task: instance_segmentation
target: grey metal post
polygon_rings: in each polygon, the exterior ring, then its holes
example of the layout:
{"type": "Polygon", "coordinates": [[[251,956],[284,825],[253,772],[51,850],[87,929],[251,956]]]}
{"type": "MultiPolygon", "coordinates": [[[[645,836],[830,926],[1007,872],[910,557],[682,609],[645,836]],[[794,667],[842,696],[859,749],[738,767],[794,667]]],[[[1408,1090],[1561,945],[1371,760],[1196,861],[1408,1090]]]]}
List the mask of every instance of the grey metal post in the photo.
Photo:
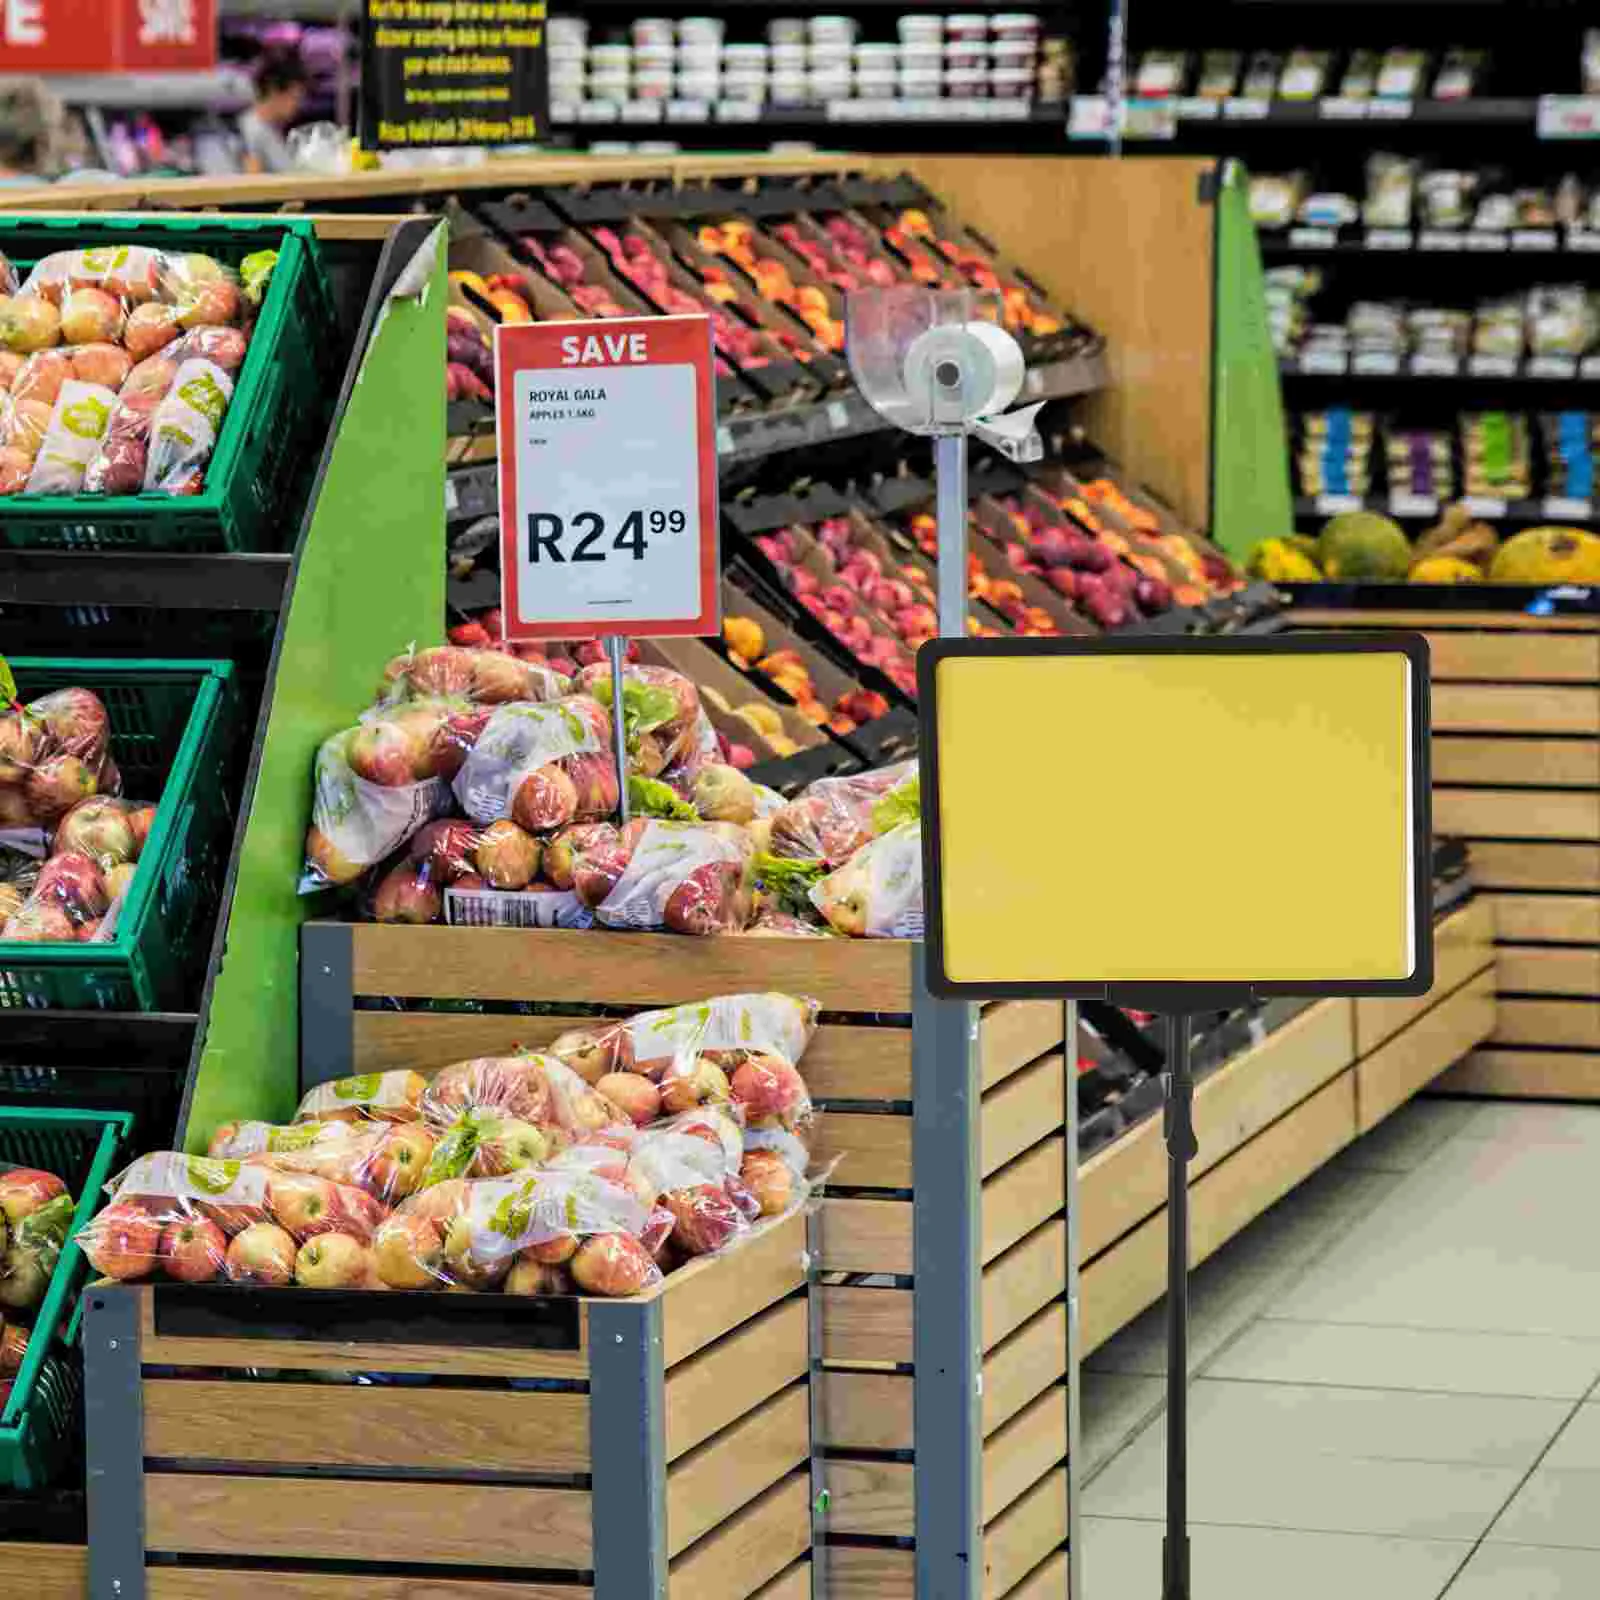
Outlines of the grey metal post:
{"type": "Polygon", "coordinates": [[[350,924],[308,923],[300,929],[300,1090],[302,1094],[316,1085],[350,1075],[353,1071],[353,930],[350,924]]]}
{"type": "Polygon", "coordinates": [[[806,1278],[808,1325],[808,1401],[812,1445],[809,1460],[812,1501],[812,1536],[810,1594],[817,1600],[824,1600],[828,1593],[828,1563],[827,1522],[832,1498],[827,1483],[827,1465],[818,1446],[826,1431],[823,1401],[825,1334],[823,1300],[819,1285],[822,1252],[822,1210],[815,1193],[807,1215],[806,1278]]]}
{"type": "Polygon", "coordinates": [[[120,1287],[86,1290],[83,1341],[85,1397],[88,1560],[89,1600],[143,1600],[146,1591],[145,1574],[141,1352],[138,1291],[120,1287]]]}
{"type": "Polygon", "coordinates": [[[1079,1173],[1079,1108],[1077,1086],[1077,1002],[1064,1003],[1064,1069],[1066,1077],[1066,1265],[1068,1428],[1068,1577],[1067,1600],[1080,1600],[1086,1589],[1083,1574],[1083,1547],[1080,1537],[1079,1490],[1081,1470],[1082,1415],[1080,1370],[1081,1344],[1079,1173]]]}
{"type": "Polygon", "coordinates": [[[966,636],[968,582],[967,577],[967,486],[968,440],[965,433],[936,436],[934,440],[937,526],[937,592],[939,633],[942,638],[962,638],[966,636]]]}
{"type": "Polygon", "coordinates": [[[916,1593],[919,1600],[976,1600],[982,1589],[982,1358],[980,1232],[981,1176],[979,1138],[978,1008],[965,1003],[934,998],[926,989],[920,960],[913,960],[913,1189],[915,1534],[916,1593]]]}
{"type": "Polygon", "coordinates": [[[668,1581],[664,1375],[661,1300],[641,1302],[592,1300],[588,1312],[594,1600],[666,1600],[668,1581]]]}

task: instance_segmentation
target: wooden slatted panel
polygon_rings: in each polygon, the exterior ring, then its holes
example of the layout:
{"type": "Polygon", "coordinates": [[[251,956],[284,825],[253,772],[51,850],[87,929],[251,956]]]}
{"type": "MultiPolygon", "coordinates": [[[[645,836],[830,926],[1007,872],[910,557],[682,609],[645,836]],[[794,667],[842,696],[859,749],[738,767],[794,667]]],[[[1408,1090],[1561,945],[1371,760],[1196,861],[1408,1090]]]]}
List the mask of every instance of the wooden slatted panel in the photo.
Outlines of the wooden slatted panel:
{"type": "Polygon", "coordinates": [[[1588,738],[1543,739],[1512,737],[1478,738],[1444,734],[1431,740],[1433,784],[1454,784],[1485,786],[1516,785],[1593,788],[1600,784],[1600,743],[1588,738]]]}
{"type": "Polygon", "coordinates": [[[1600,733],[1600,696],[1591,688],[1487,684],[1435,683],[1432,688],[1432,720],[1435,731],[1583,734],[1600,733]]]}
{"type": "Polygon", "coordinates": [[[667,1526],[669,1555],[677,1555],[719,1525],[770,1485],[808,1462],[810,1453],[810,1400],[805,1384],[798,1384],[773,1397],[676,1462],[669,1470],[667,1486],[667,1526]]]}
{"type": "Polygon", "coordinates": [[[369,1481],[147,1472],[145,1476],[145,1543],[151,1552],[204,1555],[288,1557],[390,1562],[400,1553],[411,1563],[481,1566],[490,1550],[496,1565],[585,1571],[593,1566],[590,1494],[581,1490],[409,1482],[392,1479],[369,1481]]]}
{"type": "MultiPolygon", "coordinates": [[[[1199,1176],[1351,1063],[1354,1056],[1351,1002],[1332,998],[1307,1009],[1258,1044],[1201,1080],[1195,1094],[1195,1117],[1200,1149],[1191,1176],[1199,1176]]],[[[1167,1162],[1159,1118],[1149,1118],[1087,1161],[1080,1175],[1080,1246],[1087,1260],[1165,1205],[1167,1162]]]]}
{"type": "Polygon", "coordinates": [[[1067,1473],[1062,1467],[1042,1480],[985,1529],[983,1600],[1001,1600],[1062,1544],[1067,1535],[1067,1473]]]}
{"type": "MultiPolygon", "coordinates": [[[[913,1381],[908,1374],[829,1370],[822,1379],[820,1441],[830,1449],[853,1450],[908,1451],[914,1449],[913,1381]]],[[[1009,1420],[1046,1387],[1064,1377],[1066,1365],[1066,1306],[1051,1304],[991,1351],[983,1368],[983,1425],[986,1436],[1009,1420]]]]}
{"type": "MultiPolygon", "coordinates": [[[[84,1600],[87,1583],[87,1547],[38,1542],[0,1541],[0,1573],[25,1574],[25,1582],[16,1589],[20,1599],[25,1594],[28,1600],[84,1600]]],[[[0,1593],[5,1581],[0,1579],[0,1593]]]]}
{"type": "Polygon", "coordinates": [[[1600,896],[1566,895],[1525,895],[1501,894],[1491,896],[1496,937],[1509,943],[1552,942],[1580,944],[1600,944],[1600,896]]]}
{"type": "Polygon", "coordinates": [[[1577,634],[1543,636],[1535,639],[1508,633],[1439,632],[1430,630],[1427,635],[1431,657],[1430,668],[1433,681],[1464,680],[1495,682],[1600,683],[1600,637],[1577,634]]]}
{"type": "Polygon", "coordinates": [[[1354,1002],[1356,1055],[1365,1055],[1494,961],[1493,940],[1495,936],[1492,903],[1481,896],[1438,922],[1435,927],[1435,981],[1427,994],[1413,997],[1359,998],[1354,1002]]]}
{"type": "Polygon", "coordinates": [[[1600,997],[1600,949],[1578,948],[1559,948],[1503,943],[1497,951],[1500,992],[1504,994],[1542,994],[1600,997]]]}
{"type": "Polygon", "coordinates": [[[830,1169],[830,1184],[850,1188],[909,1189],[912,1185],[912,1118],[907,1114],[826,1111],[817,1118],[812,1144],[817,1165],[830,1169]]]}
{"type": "Polygon", "coordinates": [[[673,1460],[719,1431],[780,1389],[804,1377],[808,1366],[808,1307],[802,1298],[781,1302],[670,1371],[665,1379],[665,1431],[668,1460],[673,1460]]]}
{"type": "Polygon", "coordinates": [[[984,1008],[980,1026],[980,1079],[986,1091],[1015,1071],[1058,1047],[1064,1037],[1064,1008],[1061,1003],[1044,1001],[1002,1001],[984,1008]]]}
{"type": "Polygon", "coordinates": [[[986,1178],[1065,1124],[1066,1073],[1062,1054],[1054,1053],[1039,1058],[1000,1083],[983,1096],[980,1131],[981,1172],[986,1178]]]}
{"type": "MultiPolygon", "coordinates": [[[[214,1568],[202,1566],[150,1566],[145,1574],[147,1600],[353,1600],[350,1574],[313,1574],[244,1568],[214,1568]]],[[[359,1600],[484,1600],[592,1600],[593,1590],[587,1585],[507,1582],[458,1578],[441,1571],[421,1584],[416,1578],[361,1574],[359,1600]]],[[[30,1584],[29,1600],[68,1600],[65,1592],[58,1597],[47,1589],[42,1597],[30,1584]]],[[[70,1600],[84,1600],[85,1590],[81,1584],[70,1600]]]]}
{"type": "Polygon", "coordinates": [[[870,1101],[909,1101],[912,1093],[911,1034],[909,1027],[826,1025],[820,1027],[802,1058],[801,1069],[813,1099],[820,1102],[839,1100],[870,1101]]]}
{"type": "Polygon", "coordinates": [[[857,1545],[831,1547],[826,1558],[826,1587],[822,1600],[915,1600],[915,1559],[912,1551],[888,1546],[857,1545]]]}
{"type": "Polygon", "coordinates": [[[1435,788],[1433,792],[1433,825],[1438,834],[1469,839],[1519,839],[1586,840],[1600,839],[1600,793],[1518,789],[1435,788]]]}
{"type": "MultiPolygon", "coordinates": [[[[1544,636],[1593,631],[1595,622],[1585,615],[1543,616],[1494,610],[1443,612],[1437,609],[1399,610],[1323,609],[1315,607],[1295,608],[1291,617],[1296,628],[1365,628],[1463,632],[1482,631],[1544,636]]],[[[1529,641],[1532,647],[1537,648],[1537,641],[1529,641]]]]}
{"type": "MultiPolygon", "coordinates": [[[[1196,1265],[1355,1138],[1354,1071],[1348,1070],[1194,1183],[1191,1188],[1192,1239],[1191,1260],[1196,1265]]],[[[1155,1301],[1164,1291],[1166,1267],[1166,1208],[1097,1258],[1082,1272],[1083,1350],[1089,1353],[1155,1301]]]]}
{"type": "Polygon", "coordinates": [[[1600,1049],[1600,1005],[1593,1000],[1538,1000],[1501,997],[1497,1003],[1497,1017],[1492,1042],[1497,1045],[1549,1045],[1587,1049],[1600,1049]]]}
{"type": "Polygon", "coordinates": [[[595,934],[579,931],[428,927],[358,924],[351,927],[354,993],[518,1001],[536,994],[581,1004],[656,1006],[678,1004],[687,996],[769,989],[816,996],[825,1010],[910,1013],[911,942],[754,939],[735,936],[691,940],[655,934],[606,933],[603,960],[596,960],[595,934]]]}
{"type": "Polygon", "coordinates": [[[1469,849],[1473,881],[1480,888],[1492,890],[1553,890],[1600,891],[1600,845],[1537,843],[1496,843],[1474,842],[1469,849]]]}
{"type": "Polygon", "coordinates": [[[672,1562],[668,1588],[669,1600],[747,1600],[804,1554],[810,1546],[811,1516],[808,1474],[800,1472],[775,1486],[672,1562]]]}
{"type": "Polygon", "coordinates": [[[1058,1600],[1067,1592],[1069,1556],[1064,1552],[1058,1552],[1048,1558],[1011,1591],[1005,1600],[1058,1600]]]}
{"type": "Polygon", "coordinates": [[[813,1577],[811,1563],[807,1561],[801,1561],[763,1587],[753,1600],[812,1600],[813,1577]]]}
{"type": "Polygon", "coordinates": [[[806,1227],[804,1214],[798,1212],[762,1225],[739,1245],[736,1255],[702,1257],[669,1275],[658,1291],[663,1301],[663,1358],[668,1370],[800,1287],[806,1280],[806,1227]]]}
{"type": "Polygon", "coordinates": [[[1491,1048],[1478,1049],[1440,1078],[1436,1086],[1441,1092],[1577,1100],[1600,1100],[1600,1051],[1491,1048]]]}
{"type": "Polygon", "coordinates": [[[1474,978],[1356,1064],[1358,1132],[1369,1131],[1492,1032],[1496,1015],[1495,980],[1492,970],[1474,978]]]}
{"type": "MultiPolygon", "coordinates": [[[[985,1442],[982,1465],[983,1518],[987,1523],[998,1517],[1064,1459],[1067,1449],[1067,1397],[1064,1387],[1053,1387],[1037,1397],[1027,1408],[985,1442]]],[[[915,1533],[914,1466],[902,1461],[830,1459],[825,1467],[830,1503],[827,1525],[831,1534],[862,1537],[913,1538],[915,1533]]]]}
{"type": "Polygon", "coordinates": [[[171,1460],[337,1467],[368,1466],[413,1470],[420,1474],[476,1470],[509,1473],[573,1474],[590,1471],[588,1395],[569,1393],[526,1393],[497,1390],[402,1388],[284,1382],[258,1383],[160,1378],[144,1382],[144,1446],[147,1456],[171,1460]]]}
{"type": "Polygon", "coordinates": [[[1064,1138],[1057,1136],[1039,1144],[986,1181],[981,1202],[981,1259],[986,1266],[1064,1208],[1066,1183],[1064,1138]]]}

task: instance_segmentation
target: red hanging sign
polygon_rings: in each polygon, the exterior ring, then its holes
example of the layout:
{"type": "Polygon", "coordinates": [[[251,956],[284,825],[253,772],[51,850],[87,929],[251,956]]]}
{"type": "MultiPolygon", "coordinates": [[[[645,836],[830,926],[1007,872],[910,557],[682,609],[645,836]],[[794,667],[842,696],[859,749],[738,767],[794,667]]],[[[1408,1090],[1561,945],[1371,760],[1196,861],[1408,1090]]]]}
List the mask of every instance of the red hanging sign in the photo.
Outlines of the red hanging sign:
{"type": "Polygon", "coordinates": [[[0,73],[25,73],[206,70],[215,66],[217,58],[217,0],[0,0],[0,73]]]}

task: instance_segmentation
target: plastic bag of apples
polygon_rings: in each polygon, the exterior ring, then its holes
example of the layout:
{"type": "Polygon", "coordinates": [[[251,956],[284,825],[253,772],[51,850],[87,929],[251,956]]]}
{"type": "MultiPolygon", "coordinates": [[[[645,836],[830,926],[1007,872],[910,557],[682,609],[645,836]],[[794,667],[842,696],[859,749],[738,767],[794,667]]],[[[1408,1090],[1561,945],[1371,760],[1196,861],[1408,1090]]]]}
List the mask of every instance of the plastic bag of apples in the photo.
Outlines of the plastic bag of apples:
{"type": "Polygon", "coordinates": [[[206,254],[166,253],[133,244],[57,252],[38,262],[21,285],[0,295],[0,388],[8,397],[0,430],[0,494],[135,493],[156,490],[177,494],[198,493],[248,345],[248,323],[276,258],[271,251],[250,259],[244,279],[206,254]]]}

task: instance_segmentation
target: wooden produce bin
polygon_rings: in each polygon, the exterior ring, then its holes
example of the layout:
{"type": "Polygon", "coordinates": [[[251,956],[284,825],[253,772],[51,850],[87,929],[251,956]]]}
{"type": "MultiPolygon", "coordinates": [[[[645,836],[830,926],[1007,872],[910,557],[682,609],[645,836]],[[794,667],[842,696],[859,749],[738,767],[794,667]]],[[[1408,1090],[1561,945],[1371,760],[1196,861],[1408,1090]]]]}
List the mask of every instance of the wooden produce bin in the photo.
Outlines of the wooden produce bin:
{"type": "Polygon", "coordinates": [[[91,1493],[90,1594],[160,1600],[296,1600],[342,1593],[401,1594],[417,1583],[452,1600],[629,1600],[654,1594],[689,1600],[747,1600],[804,1565],[810,1542],[805,1218],[797,1213],[763,1225],[738,1250],[692,1263],[634,1300],[137,1286],[94,1289],[86,1294],[89,1439],[91,1493]]]}
{"type": "Polygon", "coordinates": [[[1425,631],[1432,654],[1434,832],[1468,840],[1473,881],[1489,898],[1497,941],[1497,1019],[1493,1036],[1438,1087],[1494,1096],[1600,1099],[1600,617],[1532,616],[1519,612],[1306,610],[1293,613],[1298,626],[1403,627],[1425,631]]]}
{"type": "MultiPolygon", "coordinates": [[[[1365,1133],[1490,1035],[1494,1025],[1493,956],[1489,901],[1480,897],[1435,923],[1436,978],[1427,996],[1394,1000],[1325,999],[1300,1012],[1257,1044],[1198,1081],[1193,1111],[1200,1152],[1190,1167],[1193,1264],[1199,1264],[1356,1138],[1365,1133]]],[[[1085,1162],[1080,1179],[1080,1247],[1082,1254],[1083,1354],[1095,1349],[1165,1294],[1166,1282],[1166,1157],[1160,1117],[1152,1117],[1085,1162]]]]}
{"type": "MultiPolygon", "coordinates": [[[[824,1018],[800,1066],[819,1109],[815,1145],[818,1162],[834,1161],[820,1222],[821,1375],[817,1448],[826,1454],[828,1548],[819,1557],[819,1596],[888,1600],[915,1595],[915,1531],[914,1318],[943,1314],[917,1306],[912,1219],[946,1173],[930,1160],[931,1182],[918,1189],[913,1055],[919,946],[899,941],[739,938],[311,924],[303,932],[301,1013],[305,1061],[317,1060],[319,1077],[435,1063],[547,1043],[597,1005],[618,1013],[723,993],[774,989],[817,998],[824,1018]],[[484,1013],[351,1009],[351,995],[467,999],[503,1009],[484,1013]]],[[[1008,1001],[982,1010],[977,1037],[982,1100],[977,1139],[982,1177],[980,1232],[983,1384],[982,1537],[986,1596],[1020,1594],[1052,1572],[1066,1534],[1066,1163],[1062,1006],[1008,1001]]],[[[953,1470],[944,1460],[929,1485],[953,1470]]]]}

